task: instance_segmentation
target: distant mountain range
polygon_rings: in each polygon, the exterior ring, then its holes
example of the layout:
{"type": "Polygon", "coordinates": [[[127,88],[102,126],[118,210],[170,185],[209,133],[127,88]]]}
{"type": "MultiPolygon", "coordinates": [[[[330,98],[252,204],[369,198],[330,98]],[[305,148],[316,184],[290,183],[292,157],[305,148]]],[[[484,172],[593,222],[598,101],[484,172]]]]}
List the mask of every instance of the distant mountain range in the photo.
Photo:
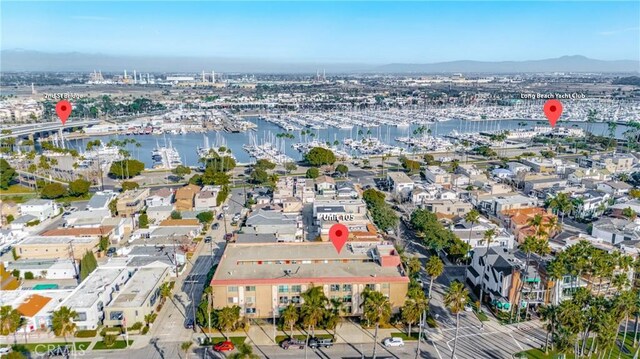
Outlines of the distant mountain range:
{"type": "Polygon", "coordinates": [[[413,73],[427,74],[448,73],[528,73],[575,72],[640,73],[640,61],[628,60],[607,61],[592,59],[582,56],[566,56],[550,59],[522,61],[485,62],[468,60],[421,64],[396,63],[381,65],[350,63],[290,63],[249,59],[219,58],[212,57],[122,56],[73,52],[67,53],[51,53],[36,51],[15,49],[0,51],[0,71],[88,71],[99,70],[105,72],[119,72],[124,70],[146,72],[194,72],[214,70],[218,72],[269,73],[313,73],[324,70],[328,73],[413,73]]]}
{"type": "Polygon", "coordinates": [[[592,59],[582,56],[577,55],[575,56],[564,56],[557,58],[539,60],[519,61],[486,62],[480,61],[456,61],[425,64],[390,64],[377,67],[376,71],[391,73],[445,73],[456,72],[489,73],[535,73],[558,72],[605,72],[609,73],[630,72],[640,72],[640,61],[626,60],[607,61],[592,59]]]}

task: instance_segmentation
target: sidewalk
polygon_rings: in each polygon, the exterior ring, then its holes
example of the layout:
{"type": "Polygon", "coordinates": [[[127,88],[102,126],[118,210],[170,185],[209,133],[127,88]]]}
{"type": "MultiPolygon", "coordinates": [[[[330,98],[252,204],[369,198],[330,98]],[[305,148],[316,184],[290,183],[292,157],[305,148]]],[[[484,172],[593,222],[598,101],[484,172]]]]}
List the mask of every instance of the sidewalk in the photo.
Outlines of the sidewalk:
{"type": "MultiPolygon", "coordinates": [[[[358,344],[373,343],[374,339],[374,329],[365,329],[356,323],[348,320],[342,320],[336,329],[335,343],[347,343],[358,344]]],[[[247,334],[249,340],[256,345],[277,345],[273,339],[274,327],[270,324],[257,325],[252,323],[247,334]]],[[[402,329],[395,328],[385,329],[381,328],[378,332],[378,341],[391,336],[391,333],[403,332],[402,329]]],[[[333,335],[334,331],[320,330],[316,330],[315,334],[329,334],[333,335]]],[[[276,331],[276,336],[285,336],[290,334],[288,329],[286,333],[282,331],[276,331]]],[[[294,335],[306,335],[307,332],[294,329],[294,335]]],[[[238,335],[244,335],[244,333],[238,333],[238,335]]],[[[236,335],[231,333],[230,336],[236,335]]]]}

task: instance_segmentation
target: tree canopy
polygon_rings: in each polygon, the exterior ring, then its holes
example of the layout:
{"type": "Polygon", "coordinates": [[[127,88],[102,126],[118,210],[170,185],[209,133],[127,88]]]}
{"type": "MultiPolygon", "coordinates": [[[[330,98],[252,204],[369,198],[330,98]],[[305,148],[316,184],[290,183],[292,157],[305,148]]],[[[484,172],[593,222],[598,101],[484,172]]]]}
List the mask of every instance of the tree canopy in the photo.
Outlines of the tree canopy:
{"type": "Polygon", "coordinates": [[[109,170],[109,175],[116,178],[121,179],[126,179],[134,177],[140,174],[144,169],[144,163],[137,160],[127,159],[113,162],[109,170]]]}
{"type": "Polygon", "coordinates": [[[321,147],[314,147],[304,157],[306,162],[311,165],[314,166],[331,165],[336,162],[336,157],[332,151],[321,147]]]}
{"type": "Polygon", "coordinates": [[[315,178],[319,177],[320,173],[318,168],[312,167],[308,169],[307,168],[306,175],[305,173],[306,178],[315,179],[315,178]]]}
{"type": "Polygon", "coordinates": [[[41,197],[47,199],[54,199],[62,197],[66,194],[67,190],[66,189],[62,184],[55,182],[46,185],[42,188],[41,193],[41,197]]]}
{"type": "Polygon", "coordinates": [[[82,196],[86,195],[89,191],[91,183],[88,181],[81,178],[69,183],[69,194],[72,196],[82,196]]]}
{"type": "Polygon", "coordinates": [[[12,168],[6,160],[0,157],[0,188],[7,189],[17,175],[16,171],[12,168]]]}

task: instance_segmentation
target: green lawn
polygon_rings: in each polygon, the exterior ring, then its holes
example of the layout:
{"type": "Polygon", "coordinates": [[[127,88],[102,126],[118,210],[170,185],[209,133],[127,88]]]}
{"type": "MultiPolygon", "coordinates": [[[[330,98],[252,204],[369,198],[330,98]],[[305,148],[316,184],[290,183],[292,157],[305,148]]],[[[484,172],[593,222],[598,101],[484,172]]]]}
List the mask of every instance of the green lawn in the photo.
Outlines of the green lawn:
{"type": "MultiPolygon", "coordinates": [[[[24,344],[24,348],[25,348],[31,352],[43,353],[49,351],[47,350],[53,349],[59,346],[72,346],[71,342],[66,343],[62,342],[55,342],[53,343],[32,343],[24,344]]],[[[74,343],[77,350],[86,350],[92,342],[89,341],[78,341],[74,343]]]]}
{"type": "MultiPolygon", "coordinates": [[[[334,339],[334,336],[330,334],[316,334],[315,337],[321,339],[334,339]]],[[[277,336],[276,337],[276,343],[279,343],[290,337],[287,335],[279,335],[277,336]]],[[[294,338],[299,340],[306,341],[307,336],[303,334],[297,334],[299,335],[294,335],[294,338]]],[[[312,335],[308,336],[311,337],[311,336],[312,335]]]]}
{"type": "Polygon", "coordinates": [[[7,189],[0,189],[0,195],[21,194],[29,194],[34,193],[36,192],[32,189],[28,187],[15,184],[17,185],[12,185],[7,189]]]}
{"type": "MultiPolygon", "coordinates": [[[[105,346],[104,342],[100,341],[96,342],[96,343],[92,349],[93,350],[106,350],[123,349],[127,347],[127,346],[124,340],[118,340],[110,347],[105,346]]],[[[133,339],[128,341],[129,346],[133,343],[133,339]]]]}
{"type": "Polygon", "coordinates": [[[413,341],[418,340],[418,336],[420,334],[416,332],[412,332],[410,337],[407,333],[403,332],[394,332],[396,333],[391,333],[391,337],[396,337],[401,338],[405,341],[413,341]]]}

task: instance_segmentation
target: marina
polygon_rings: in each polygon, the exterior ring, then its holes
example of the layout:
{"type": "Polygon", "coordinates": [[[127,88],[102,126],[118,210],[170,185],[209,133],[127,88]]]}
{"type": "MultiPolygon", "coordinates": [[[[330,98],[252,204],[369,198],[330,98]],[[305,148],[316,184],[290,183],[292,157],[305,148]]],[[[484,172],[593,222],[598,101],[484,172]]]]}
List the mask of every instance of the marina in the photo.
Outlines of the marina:
{"type": "MultiPolygon", "coordinates": [[[[180,153],[179,157],[183,164],[189,166],[199,166],[198,160],[203,152],[203,148],[225,149],[227,154],[229,149],[238,163],[248,164],[254,162],[256,158],[245,149],[250,148],[254,155],[265,152],[268,148],[266,156],[274,156],[280,160],[302,161],[304,153],[314,146],[329,147],[339,156],[352,157],[385,153],[396,154],[430,151],[436,152],[445,151],[464,139],[477,140],[480,133],[498,133],[508,131],[510,137],[529,137],[533,137],[532,131],[541,131],[535,128],[550,129],[545,122],[519,119],[495,121],[488,120],[468,121],[455,119],[447,121],[398,126],[382,125],[365,127],[355,126],[348,129],[332,127],[314,129],[307,127],[300,130],[286,131],[279,125],[258,117],[248,117],[244,119],[256,130],[241,132],[208,131],[203,133],[189,132],[182,134],[163,134],[164,138],[171,142],[173,148],[180,153]],[[277,137],[278,133],[286,133],[292,136],[277,137]],[[267,148],[257,149],[253,147],[268,144],[267,148]],[[381,150],[381,144],[392,146],[381,150]],[[284,154],[289,158],[277,157],[284,154]],[[207,139],[214,145],[209,145],[207,139]]],[[[143,135],[134,137],[140,145],[139,149],[133,144],[127,145],[132,157],[144,162],[147,168],[154,168],[154,162],[149,154],[157,145],[159,135],[143,135]]],[[[564,123],[558,124],[566,131],[591,127],[595,134],[608,135],[607,123],[586,123],[582,122],[564,123]]],[[[82,148],[87,141],[99,138],[104,144],[113,139],[127,138],[122,135],[108,135],[106,136],[92,136],[87,138],[67,140],[66,145],[70,148],[82,148]]],[[[616,137],[621,138],[625,130],[624,126],[618,126],[615,132],[616,137]]]]}

